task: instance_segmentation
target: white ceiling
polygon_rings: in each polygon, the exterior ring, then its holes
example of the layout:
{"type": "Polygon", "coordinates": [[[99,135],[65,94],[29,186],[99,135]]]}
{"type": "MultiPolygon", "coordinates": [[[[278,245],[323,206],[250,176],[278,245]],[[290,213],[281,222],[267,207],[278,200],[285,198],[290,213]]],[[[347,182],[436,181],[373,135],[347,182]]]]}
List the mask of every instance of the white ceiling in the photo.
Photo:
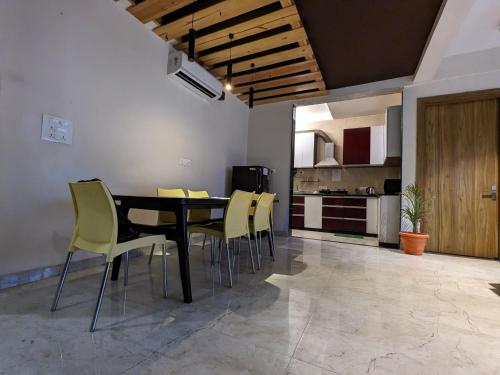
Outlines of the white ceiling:
{"type": "Polygon", "coordinates": [[[459,31],[448,49],[446,56],[450,56],[488,49],[500,47],[500,0],[475,0],[473,5],[459,31]]]}
{"type": "Polygon", "coordinates": [[[385,113],[386,108],[390,106],[401,105],[401,93],[390,94],[356,99],[353,99],[329,103],[327,104],[332,114],[334,119],[340,119],[344,118],[365,116],[377,114],[385,113]]]}
{"type": "Polygon", "coordinates": [[[327,121],[333,119],[330,111],[327,104],[319,104],[315,105],[303,106],[296,108],[296,123],[308,122],[327,121]]]}

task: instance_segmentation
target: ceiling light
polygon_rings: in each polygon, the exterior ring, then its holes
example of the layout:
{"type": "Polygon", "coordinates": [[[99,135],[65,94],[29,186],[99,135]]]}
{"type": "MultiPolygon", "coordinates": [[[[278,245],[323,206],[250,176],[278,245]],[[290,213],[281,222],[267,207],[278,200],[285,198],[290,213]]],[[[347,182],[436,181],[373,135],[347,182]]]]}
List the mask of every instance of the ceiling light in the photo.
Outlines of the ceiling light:
{"type": "Polygon", "coordinates": [[[233,37],[234,39],[234,34],[230,33],[229,36],[230,41],[229,48],[229,62],[227,66],[226,83],[226,85],[225,86],[228,91],[232,90],[232,63],[231,58],[232,60],[231,52],[231,48],[232,44],[231,44],[233,37]]]}
{"type": "Polygon", "coordinates": [[[253,108],[254,100],[254,96],[253,79],[253,72],[255,64],[253,63],[251,63],[252,74],[251,79],[251,86],[249,90],[249,108],[253,108]]]}
{"type": "Polygon", "coordinates": [[[195,47],[196,31],[194,28],[194,19],[195,9],[193,9],[191,27],[189,30],[188,39],[188,60],[192,62],[193,61],[195,60],[195,47]]]}

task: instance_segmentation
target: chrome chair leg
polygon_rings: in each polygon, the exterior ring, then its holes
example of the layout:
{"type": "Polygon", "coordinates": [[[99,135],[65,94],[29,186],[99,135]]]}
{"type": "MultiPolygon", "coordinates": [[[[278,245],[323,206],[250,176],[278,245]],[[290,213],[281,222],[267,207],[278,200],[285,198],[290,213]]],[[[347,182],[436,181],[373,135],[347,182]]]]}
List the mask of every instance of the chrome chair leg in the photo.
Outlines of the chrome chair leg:
{"type": "Polygon", "coordinates": [[[218,251],[218,260],[219,278],[219,283],[222,284],[222,276],[221,269],[222,251],[222,240],[219,240],[218,251]]]}
{"type": "Polygon", "coordinates": [[[204,251],[206,241],[207,237],[206,233],[204,236],[202,247],[202,251],[204,251]]]}
{"type": "Polygon", "coordinates": [[[166,244],[162,244],[162,261],[163,277],[162,282],[163,290],[163,294],[164,298],[167,298],[168,294],[168,289],[167,270],[167,261],[166,248],[166,244]]]}
{"type": "Polygon", "coordinates": [[[124,272],[124,286],[127,286],[128,284],[128,280],[129,262],[129,253],[128,251],[123,254],[124,256],[125,269],[124,272]]]}
{"type": "Polygon", "coordinates": [[[67,274],[69,270],[70,263],[73,255],[73,252],[68,252],[67,256],[61,275],[54,297],[52,307],[51,305],[51,310],[52,312],[56,311],[62,290],[67,274]]]}
{"type": "Polygon", "coordinates": [[[262,260],[262,231],[261,231],[258,233],[259,237],[259,253],[262,260]]]}
{"type": "Polygon", "coordinates": [[[224,241],[226,242],[226,246],[228,261],[228,267],[229,283],[229,287],[232,288],[233,286],[232,272],[231,257],[230,252],[229,241],[224,241]]]}
{"type": "Polygon", "coordinates": [[[149,254],[148,264],[150,265],[152,261],[153,253],[154,255],[155,244],[153,244],[151,248],[150,255],[149,254]]]}
{"type": "Polygon", "coordinates": [[[215,249],[213,237],[210,237],[210,241],[211,257],[211,267],[213,268],[215,265],[215,249]]]}
{"type": "Polygon", "coordinates": [[[101,285],[97,301],[93,318],[90,327],[89,331],[94,333],[100,310],[101,306],[105,288],[109,272],[112,262],[107,262],[105,268],[105,272],[104,272],[101,285]]]}
{"type": "Polygon", "coordinates": [[[250,234],[248,234],[247,237],[248,244],[249,250],[249,255],[251,262],[252,267],[252,271],[255,275],[255,266],[254,261],[252,248],[251,243],[250,234]]]}
{"type": "Polygon", "coordinates": [[[189,254],[191,246],[191,233],[188,233],[188,249],[187,247],[188,251],[188,255],[189,254]]]}
{"type": "MultiPolygon", "coordinates": [[[[236,244],[234,244],[234,248],[233,251],[234,253],[232,263],[233,261],[233,269],[235,273],[236,271],[236,262],[238,258],[238,264],[239,262],[241,251],[241,237],[238,238],[238,242],[237,251],[236,248],[236,244]]],[[[236,239],[235,240],[236,242],[236,239]]]]}
{"type": "Polygon", "coordinates": [[[273,261],[275,261],[275,241],[274,232],[271,227],[271,229],[269,233],[271,240],[272,248],[270,250],[270,254],[272,258],[273,261]]]}
{"type": "Polygon", "coordinates": [[[274,252],[273,250],[274,246],[272,236],[270,231],[267,231],[268,240],[270,255],[273,259],[274,261],[274,252]]]}
{"type": "Polygon", "coordinates": [[[254,242],[256,250],[257,258],[257,269],[261,270],[261,262],[260,249],[258,239],[258,234],[255,234],[254,237],[254,242]]]}

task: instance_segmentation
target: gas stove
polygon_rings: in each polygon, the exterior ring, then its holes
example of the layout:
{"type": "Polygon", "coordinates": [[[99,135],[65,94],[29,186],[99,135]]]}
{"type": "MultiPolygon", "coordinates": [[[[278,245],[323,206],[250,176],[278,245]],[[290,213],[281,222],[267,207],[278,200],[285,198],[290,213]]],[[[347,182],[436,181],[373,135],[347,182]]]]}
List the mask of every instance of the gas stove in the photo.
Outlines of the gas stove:
{"type": "Polygon", "coordinates": [[[348,193],[348,191],[344,189],[333,190],[327,189],[320,189],[319,192],[320,194],[331,195],[347,195],[348,193]]]}

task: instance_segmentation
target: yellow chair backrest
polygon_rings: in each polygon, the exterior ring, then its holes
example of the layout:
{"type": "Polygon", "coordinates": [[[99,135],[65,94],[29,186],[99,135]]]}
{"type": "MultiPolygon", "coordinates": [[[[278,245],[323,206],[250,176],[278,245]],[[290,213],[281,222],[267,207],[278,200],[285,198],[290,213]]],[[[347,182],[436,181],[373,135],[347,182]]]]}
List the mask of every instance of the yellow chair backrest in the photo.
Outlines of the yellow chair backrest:
{"type": "MultiPolygon", "coordinates": [[[[211,210],[209,209],[192,209],[188,211],[188,222],[206,221],[211,219],[211,210]]],[[[188,190],[188,197],[193,198],[208,198],[209,196],[208,192],[206,191],[196,191],[188,190]]]]}
{"type": "Polygon", "coordinates": [[[254,200],[256,203],[261,195],[257,193],[254,193],[252,199],[252,204],[249,209],[249,216],[251,216],[253,217],[255,213],[256,205],[253,205],[254,200]]]}
{"type": "Polygon", "coordinates": [[[237,238],[249,234],[249,219],[248,212],[253,199],[253,193],[239,190],[234,190],[227,207],[224,219],[224,230],[226,239],[237,238]]]}
{"type": "Polygon", "coordinates": [[[275,194],[266,193],[262,193],[259,198],[255,209],[255,213],[253,218],[254,228],[256,232],[270,229],[271,224],[270,223],[270,217],[272,210],[273,203],[275,196],[275,194]]]}
{"type": "Polygon", "coordinates": [[[113,199],[107,187],[100,181],[93,181],[87,182],[70,183],[69,186],[73,201],[75,212],[75,225],[69,251],[74,251],[77,249],[84,249],[92,252],[110,255],[117,242],[118,230],[118,223],[116,209],[113,199]]]}
{"type": "MultiPolygon", "coordinates": [[[[184,191],[181,189],[167,189],[157,188],[157,197],[174,198],[186,198],[184,191]]],[[[158,217],[158,224],[176,224],[176,217],[174,212],[168,211],[160,211],[158,217]]]]}

